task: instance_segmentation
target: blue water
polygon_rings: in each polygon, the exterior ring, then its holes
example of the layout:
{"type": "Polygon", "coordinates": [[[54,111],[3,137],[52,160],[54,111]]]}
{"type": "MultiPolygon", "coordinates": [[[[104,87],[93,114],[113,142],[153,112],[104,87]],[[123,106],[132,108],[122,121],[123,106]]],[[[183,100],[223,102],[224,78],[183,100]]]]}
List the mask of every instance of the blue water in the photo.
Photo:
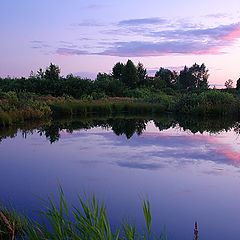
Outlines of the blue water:
{"type": "Polygon", "coordinates": [[[51,193],[56,194],[58,183],[62,186],[71,204],[77,204],[77,193],[95,194],[100,200],[104,199],[107,206],[107,211],[113,225],[121,224],[123,218],[136,223],[140,229],[144,224],[141,207],[141,201],[146,198],[150,200],[153,216],[153,227],[157,234],[166,227],[169,239],[193,239],[194,222],[198,220],[200,239],[208,240],[217,239],[239,239],[240,231],[240,140],[234,131],[222,132],[218,134],[201,133],[193,134],[188,131],[184,131],[178,126],[160,132],[150,120],[141,136],[135,134],[129,139],[124,135],[117,136],[111,129],[98,127],[87,130],[76,130],[72,133],[62,130],[58,141],[51,144],[45,136],[40,134],[35,130],[25,138],[19,130],[15,137],[4,139],[0,144],[0,198],[5,204],[10,203],[19,210],[28,212],[32,217],[36,214],[32,211],[41,208],[39,197],[45,197],[51,193]]]}

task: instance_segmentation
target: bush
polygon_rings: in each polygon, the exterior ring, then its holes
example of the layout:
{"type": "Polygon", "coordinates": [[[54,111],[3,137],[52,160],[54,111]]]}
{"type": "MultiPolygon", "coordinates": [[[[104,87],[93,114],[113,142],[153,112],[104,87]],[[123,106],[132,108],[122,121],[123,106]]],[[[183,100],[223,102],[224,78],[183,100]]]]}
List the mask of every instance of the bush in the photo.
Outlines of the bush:
{"type": "Polygon", "coordinates": [[[182,97],[177,103],[175,107],[175,111],[181,113],[199,115],[216,115],[239,114],[239,105],[240,107],[239,100],[238,100],[232,95],[228,93],[223,92],[216,90],[211,90],[209,91],[200,93],[200,94],[195,93],[191,94],[187,94],[182,97]]]}
{"type": "Polygon", "coordinates": [[[29,120],[45,118],[51,115],[51,110],[47,103],[42,101],[37,100],[36,96],[30,93],[22,92],[18,93],[14,92],[10,91],[12,92],[8,92],[1,95],[2,97],[0,100],[0,126],[6,126],[10,125],[14,123],[22,122],[26,120],[29,120]]]}

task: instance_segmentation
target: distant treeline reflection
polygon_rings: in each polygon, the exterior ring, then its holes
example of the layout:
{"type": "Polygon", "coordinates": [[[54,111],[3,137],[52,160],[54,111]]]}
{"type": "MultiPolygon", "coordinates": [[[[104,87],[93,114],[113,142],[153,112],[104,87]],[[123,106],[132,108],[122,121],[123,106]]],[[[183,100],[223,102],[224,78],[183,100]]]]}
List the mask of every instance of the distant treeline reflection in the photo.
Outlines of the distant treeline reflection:
{"type": "Polygon", "coordinates": [[[98,127],[105,129],[111,129],[117,136],[125,135],[127,139],[130,139],[134,134],[141,135],[146,129],[148,121],[153,121],[154,125],[161,131],[171,128],[178,128],[184,131],[189,131],[192,133],[201,133],[206,132],[214,134],[233,129],[238,135],[240,132],[240,120],[229,118],[195,118],[183,115],[171,115],[155,116],[129,116],[101,117],[83,118],[53,119],[46,122],[28,122],[27,124],[0,129],[0,142],[6,138],[14,138],[19,130],[21,132],[23,137],[25,138],[35,132],[39,133],[39,135],[44,136],[52,143],[57,142],[60,138],[61,131],[64,130],[70,133],[79,130],[86,130],[98,127]]]}

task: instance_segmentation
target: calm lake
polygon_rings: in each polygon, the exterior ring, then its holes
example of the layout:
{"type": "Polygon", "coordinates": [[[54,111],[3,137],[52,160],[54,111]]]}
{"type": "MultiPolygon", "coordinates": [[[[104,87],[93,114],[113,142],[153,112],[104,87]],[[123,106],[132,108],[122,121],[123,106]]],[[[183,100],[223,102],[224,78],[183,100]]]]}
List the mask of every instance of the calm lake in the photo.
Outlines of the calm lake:
{"type": "Polygon", "coordinates": [[[40,197],[45,197],[52,193],[57,195],[57,185],[61,184],[70,203],[77,204],[77,193],[90,195],[94,193],[100,201],[104,198],[107,208],[108,214],[113,226],[121,224],[123,219],[135,222],[140,229],[144,224],[141,203],[142,199],[149,199],[151,204],[155,232],[159,233],[166,228],[168,239],[193,239],[194,222],[198,220],[200,239],[208,240],[217,239],[239,239],[240,233],[240,149],[239,124],[233,120],[216,120],[176,118],[165,116],[154,119],[150,117],[137,117],[126,117],[86,119],[66,119],[44,123],[31,123],[18,127],[0,130],[0,199],[5,204],[9,203],[21,211],[25,211],[31,216],[36,214],[32,211],[41,209],[41,202],[40,197]]]}

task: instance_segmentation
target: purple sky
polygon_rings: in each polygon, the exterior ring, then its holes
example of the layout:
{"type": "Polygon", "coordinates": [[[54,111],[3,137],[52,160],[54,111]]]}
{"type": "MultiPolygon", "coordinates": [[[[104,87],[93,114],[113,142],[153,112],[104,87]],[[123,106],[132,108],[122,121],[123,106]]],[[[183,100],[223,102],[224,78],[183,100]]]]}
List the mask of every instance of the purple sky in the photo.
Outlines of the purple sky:
{"type": "Polygon", "coordinates": [[[28,76],[31,70],[37,71],[40,67],[44,68],[52,62],[60,66],[63,75],[70,73],[76,74],[86,77],[95,77],[98,71],[110,72],[113,64],[119,61],[126,62],[130,57],[135,63],[142,62],[149,70],[149,74],[153,73],[160,67],[166,67],[178,70],[185,65],[189,66],[196,62],[200,64],[204,62],[210,70],[210,84],[222,84],[229,79],[236,81],[240,76],[239,60],[240,56],[240,14],[239,10],[240,4],[239,0],[219,1],[215,0],[189,1],[167,0],[169,1],[156,0],[148,1],[138,0],[126,1],[128,0],[116,1],[104,0],[100,2],[96,0],[85,1],[79,0],[43,0],[39,1],[23,0],[1,0],[0,5],[1,12],[0,17],[1,40],[0,49],[0,76],[28,76]]]}

